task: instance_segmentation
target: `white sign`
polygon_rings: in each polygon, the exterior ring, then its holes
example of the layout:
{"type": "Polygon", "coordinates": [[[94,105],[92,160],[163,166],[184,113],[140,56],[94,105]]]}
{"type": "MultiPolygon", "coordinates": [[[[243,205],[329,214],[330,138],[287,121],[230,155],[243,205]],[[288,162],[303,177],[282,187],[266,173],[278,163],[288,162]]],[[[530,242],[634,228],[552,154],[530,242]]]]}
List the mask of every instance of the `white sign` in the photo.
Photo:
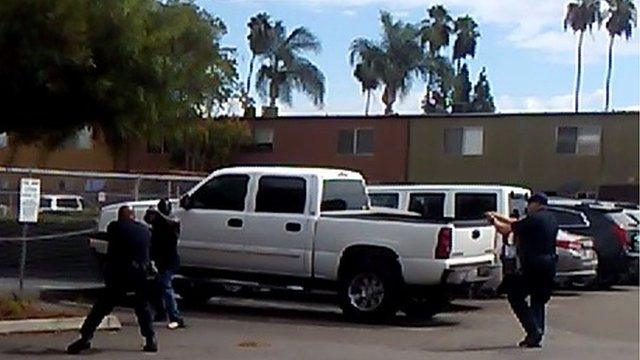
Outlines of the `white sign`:
{"type": "Polygon", "coordinates": [[[40,199],[40,190],[41,186],[40,179],[23,178],[21,179],[20,196],[19,222],[26,223],[36,223],[38,220],[38,215],[40,199]]]}

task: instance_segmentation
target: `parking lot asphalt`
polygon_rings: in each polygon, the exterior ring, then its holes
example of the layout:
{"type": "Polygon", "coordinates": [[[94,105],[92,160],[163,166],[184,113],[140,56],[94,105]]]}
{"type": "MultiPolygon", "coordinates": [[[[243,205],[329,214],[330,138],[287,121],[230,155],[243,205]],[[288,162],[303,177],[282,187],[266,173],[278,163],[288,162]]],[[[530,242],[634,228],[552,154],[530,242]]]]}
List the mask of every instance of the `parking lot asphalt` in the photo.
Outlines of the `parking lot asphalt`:
{"type": "MultiPolygon", "coordinates": [[[[638,326],[638,287],[619,287],[609,291],[562,291],[554,296],[549,307],[549,326],[543,349],[522,350],[515,345],[523,335],[504,299],[456,301],[451,310],[425,322],[411,323],[401,318],[386,325],[367,325],[350,323],[343,320],[337,308],[329,304],[309,302],[299,303],[277,300],[226,298],[213,298],[208,304],[185,310],[188,328],[175,331],[158,328],[160,352],[153,355],[144,355],[138,350],[142,343],[132,313],[126,309],[116,311],[125,325],[118,333],[101,332],[96,335],[93,349],[79,359],[137,359],[146,358],[169,359],[564,359],[639,359],[638,326]]],[[[77,336],[73,333],[10,335],[0,338],[0,359],[53,359],[78,358],[64,354],[64,347],[77,336]]]]}

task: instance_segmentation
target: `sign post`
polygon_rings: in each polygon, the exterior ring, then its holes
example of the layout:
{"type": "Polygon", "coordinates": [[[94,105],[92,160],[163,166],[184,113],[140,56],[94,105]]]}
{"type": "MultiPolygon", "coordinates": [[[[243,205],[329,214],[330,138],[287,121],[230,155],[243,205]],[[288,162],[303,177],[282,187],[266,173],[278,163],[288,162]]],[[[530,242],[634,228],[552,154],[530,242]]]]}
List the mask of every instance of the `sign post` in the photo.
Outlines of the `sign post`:
{"type": "Polygon", "coordinates": [[[28,228],[30,223],[37,223],[40,199],[40,191],[41,185],[39,179],[23,178],[21,181],[20,194],[19,221],[22,225],[22,242],[20,263],[19,286],[20,293],[24,288],[24,277],[26,265],[28,228]]]}

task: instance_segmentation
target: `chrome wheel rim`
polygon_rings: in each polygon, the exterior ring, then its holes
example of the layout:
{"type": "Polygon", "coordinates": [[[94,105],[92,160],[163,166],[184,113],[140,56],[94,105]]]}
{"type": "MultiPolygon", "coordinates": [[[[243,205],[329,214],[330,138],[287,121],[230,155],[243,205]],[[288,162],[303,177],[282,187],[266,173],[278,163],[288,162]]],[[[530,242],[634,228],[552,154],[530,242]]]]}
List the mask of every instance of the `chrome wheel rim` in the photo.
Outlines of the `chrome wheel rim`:
{"type": "Polygon", "coordinates": [[[382,303],[385,295],[384,285],[380,278],[374,274],[370,273],[364,273],[358,275],[352,279],[348,289],[348,293],[351,305],[357,309],[364,312],[368,312],[376,310],[382,303]]]}

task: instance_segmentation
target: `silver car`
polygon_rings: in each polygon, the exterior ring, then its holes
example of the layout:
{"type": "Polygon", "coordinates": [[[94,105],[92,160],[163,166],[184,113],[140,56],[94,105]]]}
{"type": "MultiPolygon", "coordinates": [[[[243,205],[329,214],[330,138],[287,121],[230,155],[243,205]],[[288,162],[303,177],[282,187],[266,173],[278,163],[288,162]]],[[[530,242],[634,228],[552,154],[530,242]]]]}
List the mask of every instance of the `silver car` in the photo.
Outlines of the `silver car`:
{"type": "Polygon", "coordinates": [[[573,234],[560,230],[557,237],[556,246],[558,257],[556,277],[556,283],[561,286],[576,285],[590,285],[596,279],[598,262],[596,253],[593,248],[593,239],[589,237],[573,234]]]}

